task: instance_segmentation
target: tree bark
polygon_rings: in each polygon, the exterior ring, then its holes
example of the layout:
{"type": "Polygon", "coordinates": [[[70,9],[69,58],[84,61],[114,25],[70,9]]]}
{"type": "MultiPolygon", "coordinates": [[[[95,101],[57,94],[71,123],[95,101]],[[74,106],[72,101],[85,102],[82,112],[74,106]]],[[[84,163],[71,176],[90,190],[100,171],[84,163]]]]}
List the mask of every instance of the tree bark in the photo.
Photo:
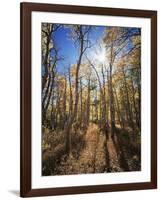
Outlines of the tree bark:
{"type": "Polygon", "coordinates": [[[128,114],[129,118],[130,122],[131,123],[129,123],[133,131],[134,129],[134,124],[132,114],[130,107],[129,96],[128,87],[127,86],[126,77],[124,69],[122,69],[123,76],[124,80],[124,84],[126,95],[126,99],[128,114]]]}
{"type": "Polygon", "coordinates": [[[90,116],[90,86],[91,88],[90,83],[90,79],[89,77],[88,84],[88,89],[87,98],[86,111],[86,128],[89,124],[90,116]]]}
{"type": "Polygon", "coordinates": [[[80,66],[81,64],[82,58],[84,51],[84,39],[82,31],[82,27],[81,25],[79,30],[80,32],[80,53],[76,68],[75,83],[75,92],[74,97],[75,97],[73,113],[72,114],[69,118],[68,123],[66,127],[66,151],[69,156],[71,152],[70,140],[71,136],[70,130],[71,132],[72,123],[73,123],[75,118],[76,118],[78,107],[78,103],[79,97],[78,88],[79,82],[78,82],[80,66]]]}
{"type": "Polygon", "coordinates": [[[110,95],[109,93],[110,105],[110,119],[111,121],[110,126],[111,124],[110,128],[111,136],[113,139],[115,132],[115,115],[114,100],[113,93],[112,78],[112,65],[110,62],[110,67],[109,82],[109,89],[110,95]]]}
{"type": "Polygon", "coordinates": [[[113,86],[114,93],[116,102],[117,112],[118,117],[121,128],[124,128],[123,122],[121,121],[123,121],[121,115],[120,111],[120,107],[117,95],[116,88],[113,86]]]}

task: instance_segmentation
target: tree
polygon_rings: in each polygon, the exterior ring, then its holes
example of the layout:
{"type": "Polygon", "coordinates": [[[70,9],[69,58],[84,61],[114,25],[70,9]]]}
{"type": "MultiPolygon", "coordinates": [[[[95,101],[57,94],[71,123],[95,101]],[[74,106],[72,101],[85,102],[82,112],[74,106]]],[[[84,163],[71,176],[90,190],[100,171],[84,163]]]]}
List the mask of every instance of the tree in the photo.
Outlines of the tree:
{"type": "Polygon", "coordinates": [[[69,118],[68,122],[66,126],[66,150],[69,155],[71,152],[71,148],[69,144],[70,133],[71,129],[73,123],[76,118],[78,107],[79,94],[78,90],[79,84],[79,72],[83,57],[84,54],[88,48],[90,48],[89,34],[91,30],[91,26],[75,25],[73,25],[71,34],[73,41],[74,39],[75,44],[78,49],[79,54],[78,59],[76,64],[75,81],[74,101],[74,106],[73,111],[71,115],[69,118]]]}
{"type": "Polygon", "coordinates": [[[46,114],[51,98],[53,86],[54,86],[55,70],[57,62],[61,59],[58,54],[58,50],[55,43],[53,33],[56,32],[60,25],[58,25],[47,23],[42,23],[42,46],[42,65],[43,69],[42,76],[42,91],[43,97],[42,102],[42,106],[43,114],[42,112],[43,118],[43,122],[45,122],[46,118],[46,114]]]}
{"type": "MultiPolygon", "coordinates": [[[[109,27],[106,29],[106,33],[103,40],[106,45],[107,58],[108,58],[109,65],[109,69],[108,73],[107,78],[109,85],[109,92],[110,112],[110,120],[111,136],[114,137],[115,129],[115,111],[114,98],[112,82],[113,82],[113,69],[117,60],[122,58],[125,56],[130,54],[139,44],[139,42],[133,45],[129,45],[130,42],[131,44],[131,39],[140,35],[140,29],[129,28],[115,27],[109,27]]],[[[130,107],[128,99],[128,93],[125,75],[126,74],[122,71],[124,75],[124,85],[126,89],[126,96],[128,108],[128,113],[131,123],[133,125],[132,118],[130,110],[130,107]]]]}
{"type": "Polygon", "coordinates": [[[47,23],[42,23],[42,40],[41,38],[42,44],[42,59],[43,71],[42,86],[42,90],[44,90],[47,80],[49,70],[50,60],[50,51],[51,49],[54,45],[53,41],[52,34],[57,31],[57,29],[61,26],[59,25],[47,23]]]}

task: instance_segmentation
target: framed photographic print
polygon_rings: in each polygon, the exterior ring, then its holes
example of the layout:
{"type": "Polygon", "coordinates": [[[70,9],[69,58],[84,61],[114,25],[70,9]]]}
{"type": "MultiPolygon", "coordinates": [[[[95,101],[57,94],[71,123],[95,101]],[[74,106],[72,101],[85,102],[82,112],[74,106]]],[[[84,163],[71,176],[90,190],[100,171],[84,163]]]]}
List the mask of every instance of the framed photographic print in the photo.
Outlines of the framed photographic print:
{"type": "Polygon", "coordinates": [[[101,192],[130,190],[149,189],[157,188],[157,11],[152,11],[94,7],[27,3],[21,3],[21,184],[20,193],[22,197],[101,192]]]}

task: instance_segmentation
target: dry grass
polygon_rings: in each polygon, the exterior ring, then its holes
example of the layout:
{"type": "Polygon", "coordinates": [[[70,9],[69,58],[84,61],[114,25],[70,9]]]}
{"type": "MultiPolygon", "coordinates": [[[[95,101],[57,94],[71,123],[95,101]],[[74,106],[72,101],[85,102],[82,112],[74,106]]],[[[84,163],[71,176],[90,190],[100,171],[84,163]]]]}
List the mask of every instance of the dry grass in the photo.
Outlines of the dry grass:
{"type": "Polygon", "coordinates": [[[74,131],[71,132],[72,144],[72,149],[70,155],[67,155],[65,151],[65,139],[63,131],[53,132],[47,131],[43,133],[43,151],[42,155],[43,163],[43,168],[42,175],[64,175],[75,174],[98,173],[112,172],[131,171],[137,171],[141,169],[140,162],[140,147],[141,149],[140,137],[139,135],[133,139],[133,134],[127,130],[123,130],[117,129],[116,134],[114,138],[109,137],[107,141],[104,134],[100,132],[98,126],[95,124],[90,124],[86,132],[79,129],[76,132],[74,131]]]}

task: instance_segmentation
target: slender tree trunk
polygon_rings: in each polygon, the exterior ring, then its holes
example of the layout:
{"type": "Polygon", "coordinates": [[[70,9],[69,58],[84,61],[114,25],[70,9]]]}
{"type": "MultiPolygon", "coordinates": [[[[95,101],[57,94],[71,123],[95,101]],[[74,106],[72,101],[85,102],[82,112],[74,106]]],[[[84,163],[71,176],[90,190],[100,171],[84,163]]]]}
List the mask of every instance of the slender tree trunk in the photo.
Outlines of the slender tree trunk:
{"type": "Polygon", "coordinates": [[[103,68],[102,66],[102,71],[103,85],[102,97],[103,103],[103,114],[102,112],[103,116],[102,115],[103,119],[103,121],[106,125],[107,121],[107,117],[106,113],[107,115],[106,108],[106,97],[105,84],[105,77],[104,73],[103,68]]]}
{"type": "Polygon", "coordinates": [[[62,123],[62,128],[63,130],[66,122],[67,117],[66,110],[67,96],[67,83],[66,76],[64,80],[65,81],[64,85],[65,83],[64,88],[63,102],[63,108],[62,112],[63,114],[62,113],[63,118],[62,123]]]}
{"type": "Polygon", "coordinates": [[[57,95],[56,102],[55,117],[55,126],[57,127],[59,123],[59,119],[60,107],[60,96],[59,85],[58,83],[57,89],[57,93],[56,91],[57,95]]]}
{"type": "Polygon", "coordinates": [[[116,102],[117,112],[118,118],[121,128],[123,128],[123,125],[121,116],[120,111],[120,107],[118,99],[116,89],[114,85],[113,87],[114,93],[116,102]]]}
{"type": "Polygon", "coordinates": [[[110,67],[109,82],[109,90],[110,94],[109,92],[110,104],[110,114],[111,126],[110,128],[111,132],[111,136],[113,139],[115,132],[115,113],[114,102],[113,93],[112,78],[112,65],[110,62],[110,67]]]}
{"type": "Polygon", "coordinates": [[[49,24],[48,27],[48,32],[46,32],[46,41],[45,45],[46,49],[43,61],[44,69],[44,74],[42,82],[42,91],[43,91],[46,84],[49,71],[48,66],[48,62],[50,51],[50,45],[51,35],[53,31],[53,27],[54,25],[49,24]]]}
{"type": "Polygon", "coordinates": [[[46,53],[45,53],[43,65],[44,65],[44,73],[42,83],[42,91],[43,91],[47,81],[48,73],[48,63],[49,51],[50,37],[50,36],[47,37],[46,48],[46,53]]]}
{"type": "Polygon", "coordinates": [[[49,73],[48,78],[48,80],[46,84],[47,85],[45,89],[44,87],[45,92],[42,102],[42,109],[46,108],[45,107],[46,100],[48,96],[50,86],[51,82],[51,76],[49,73]]]}
{"type": "Polygon", "coordinates": [[[74,96],[75,98],[74,105],[74,109],[72,114],[69,118],[68,123],[66,129],[66,151],[69,156],[71,152],[70,140],[71,136],[70,134],[72,133],[70,133],[73,121],[75,120],[77,114],[78,106],[79,95],[78,88],[79,83],[78,81],[79,75],[79,71],[82,59],[83,53],[84,49],[83,51],[84,45],[84,39],[82,33],[82,29],[80,26],[80,53],[76,68],[75,83],[75,92],[74,96]]]}
{"type": "Polygon", "coordinates": [[[133,105],[135,114],[135,118],[136,124],[138,127],[139,129],[139,119],[137,110],[136,106],[135,97],[135,91],[133,83],[132,77],[130,77],[131,83],[132,93],[133,105]]]}
{"type": "Polygon", "coordinates": [[[130,107],[129,96],[128,88],[127,85],[125,73],[123,68],[122,73],[123,71],[124,85],[126,93],[126,97],[127,107],[129,117],[130,123],[131,128],[134,130],[134,126],[132,114],[130,107]]]}
{"type": "Polygon", "coordinates": [[[51,104],[52,107],[50,115],[50,125],[53,131],[54,128],[55,130],[55,109],[56,111],[54,104],[54,92],[55,92],[53,88],[51,100],[52,101],[51,104]]]}
{"type": "Polygon", "coordinates": [[[82,79],[80,79],[80,126],[82,127],[83,111],[83,98],[82,91],[83,93],[82,84],[82,79]]]}
{"type": "Polygon", "coordinates": [[[106,121],[106,111],[105,106],[106,108],[106,102],[102,86],[101,85],[101,81],[98,73],[95,66],[91,63],[90,63],[92,68],[93,68],[97,77],[98,82],[100,91],[100,113],[99,126],[101,130],[103,126],[104,127],[105,127],[106,121]]]}
{"type": "Polygon", "coordinates": [[[48,109],[49,104],[51,99],[52,89],[53,91],[54,82],[55,76],[54,78],[54,73],[52,73],[51,77],[50,90],[49,88],[48,99],[47,98],[46,103],[43,110],[43,114],[44,118],[46,117],[46,113],[48,109]]]}
{"type": "Polygon", "coordinates": [[[69,75],[68,79],[69,83],[70,97],[69,102],[69,116],[73,115],[72,114],[73,108],[73,96],[72,89],[71,78],[71,74],[69,69],[69,75]]]}
{"type": "Polygon", "coordinates": [[[91,112],[90,105],[90,86],[91,88],[90,83],[90,78],[88,81],[88,90],[87,99],[87,103],[86,107],[87,105],[86,110],[86,115],[87,113],[86,118],[86,128],[89,124],[90,116],[90,110],[91,112]]]}
{"type": "Polygon", "coordinates": [[[120,95],[121,96],[120,101],[121,101],[120,104],[120,113],[122,120],[123,128],[125,128],[125,122],[129,121],[128,120],[128,116],[127,107],[125,103],[126,99],[125,101],[124,95],[123,86],[121,85],[119,89],[120,95]]]}
{"type": "Polygon", "coordinates": [[[95,107],[95,112],[96,118],[96,122],[98,122],[98,97],[97,92],[98,94],[97,89],[96,87],[96,99],[97,101],[95,107]]]}
{"type": "Polygon", "coordinates": [[[139,124],[138,122],[139,128],[140,130],[141,128],[141,86],[140,82],[141,78],[141,71],[140,73],[141,65],[140,67],[137,71],[138,77],[137,75],[138,79],[137,78],[138,86],[138,92],[139,96],[138,105],[138,120],[139,124]]]}
{"type": "Polygon", "coordinates": [[[52,75],[51,79],[51,83],[49,91],[48,96],[47,102],[45,106],[45,111],[47,111],[51,98],[52,90],[53,90],[54,80],[54,76],[52,75]]]}

